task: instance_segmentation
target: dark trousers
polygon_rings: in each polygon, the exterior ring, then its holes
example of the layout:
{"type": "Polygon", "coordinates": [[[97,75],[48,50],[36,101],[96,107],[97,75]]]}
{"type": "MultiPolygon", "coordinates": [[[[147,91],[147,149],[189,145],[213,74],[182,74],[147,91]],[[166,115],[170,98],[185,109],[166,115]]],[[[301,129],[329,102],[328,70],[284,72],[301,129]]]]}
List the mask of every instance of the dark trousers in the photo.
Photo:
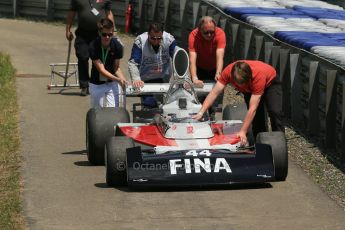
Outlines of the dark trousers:
{"type": "Polygon", "coordinates": [[[210,70],[206,70],[199,67],[197,67],[197,73],[198,79],[204,81],[209,82],[213,82],[215,81],[214,77],[215,78],[216,69],[210,70]]]}
{"type": "Polygon", "coordinates": [[[78,59],[78,72],[80,88],[87,88],[89,85],[90,76],[89,71],[89,48],[91,41],[92,41],[98,37],[97,32],[81,31],[78,29],[76,32],[76,37],[74,45],[75,47],[76,55],[78,59]]]}
{"type": "MultiPolygon", "coordinates": [[[[284,118],[282,108],[282,89],[281,84],[277,76],[276,78],[269,87],[265,89],[264,94],[263,94],[256,112],[256,114],[252,123],[252,127],[254,138],[260,132],[267,132],[268,130],[266,121],[265,106],[269,115],[272,129],[272,131],[280,131],[285,132],[283,121],[284,118]]],[[[251,95],[250,93],[244,93],[244,97],[247,107],[249,107],[249,103],[251,95]]]]}
{"type": "MultiPolygon", "coordinates": [[[[210,70],[206,70],[199,67],[197,67],[197,75],[199,80],[201,80],[206,83],[216,83],[214,78],[215,78],[216,69],[210,70]]],[[[223,93],[221,93],[216,99],[212,106],[208,109],[209,115],[211,115],[211,118],[214,119],[215,113],[219,105],[222,104],[223,100],[223,93]]],[[[207,96],[207,95],[198,96],[198,100],[202,103],[204,102],[207,96]]]]}

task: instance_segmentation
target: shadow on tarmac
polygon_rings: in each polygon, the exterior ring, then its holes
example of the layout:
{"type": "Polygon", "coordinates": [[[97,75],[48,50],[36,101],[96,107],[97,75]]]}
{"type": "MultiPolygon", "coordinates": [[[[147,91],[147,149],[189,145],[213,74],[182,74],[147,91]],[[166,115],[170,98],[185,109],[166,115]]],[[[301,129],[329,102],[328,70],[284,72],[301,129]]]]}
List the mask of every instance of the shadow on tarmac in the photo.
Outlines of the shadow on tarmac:
{"type": "Polygon", "coordinates": [[[95,165],[93,165],[88,161],[77,161],[73,163],[77,166],[88,167],[99,167],[95,165]]]}
{"type": "Polygon", "coordinates": [[[87,151],[86,149],[84,150],[73,151],[67,152],[62,153],[60,154],[67,155],[86,155],[87,151]]]}
{"type": "Polygon", "coordinates": [[[55,95],[70,96],[80,96],[80,92],[60,92],[62,93],[58,92],[49,92],[51,93],[47,93],[51,95],[55,95]]]}
{"type": "MultiPolygon", "coordinates": [[[[270,189],[274,187],[269,183],[242,183],[240,184],[219,185],[207,186],[186,186],[174,187],[170,186],[158,187],[136,188],[132,188],[125,186],[117,187],[113,188],[121,191],[130,193],[135,192],[133,193],[140,192],[140,193],[147,192],[183,192],[202,191],[206,191],[229,190],[239,190],[266,189],[270,189]]],[[[96,182],[95,187],[100,188],[111,188],[113,187],[109,187],[106,183],[97,183],[96,182]]]]}

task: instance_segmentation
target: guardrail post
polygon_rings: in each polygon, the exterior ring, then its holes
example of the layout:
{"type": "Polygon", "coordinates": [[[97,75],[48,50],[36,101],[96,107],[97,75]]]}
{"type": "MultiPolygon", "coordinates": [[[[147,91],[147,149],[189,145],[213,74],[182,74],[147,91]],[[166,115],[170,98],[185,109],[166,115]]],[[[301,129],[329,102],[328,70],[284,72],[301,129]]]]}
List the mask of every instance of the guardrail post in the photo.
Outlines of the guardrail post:
{"type": "Polygon", "coordinates": [[[194,29],[197,25],[198,16],[200,7],[200,2],[193,2],[193,27],[194,29]]]}
{"type": "Polygon", "coordinates": [[[221,29],[222,28],[225,33],[226,37],[226,43],[224,59],[224,66],[228,65],[232,60],[233,56],[233,52],[231,44],[232,37],[231,36],[228,32],[229,30],[229,23],[230,23],[228,19],[227,18],[223,18],[221,17],[219,21],[219,25],[221,29]]]}
{"type": "Polygon", "coordinates": [[[271,63],[271,58],[272,52],[273,42],[265,42],[265,55],[264,62],[269,63],[271,63]]]}
{"type": "Polygon", "coordinates": [[[336,145],[336,131],[335,133],[336,127],[336,88],[337,70],[326,70],[326,75],[327,79],[326,86],[326,118],[325,143],[326,147],[334,148],[336,145]]]}
{"type": "Polygon", "coordinates": [[[212,17],[216,23],[217,27],[219,25],[220,21],[220,14],[216,13],[218,14],[209,15],[211,16],[212,16],[212,17]]]}
{"type": "Polygon", "coordinates": [[[144,9],[143,11],[144,4],[143,0],[139,0],[138,3],[138,11],[139,25],[139,29],[138,27],[139,31],[137,32],[142,33],[144,31],[145,31],[146,26],[145,22],[146,23],[145,17],[143,13],[144,12],[146,11],[144,9]]]}
{"type": "Polygon", "coordinates": [[[181,25],[185,24],[183,22],[183,18],[186,4],[186,0],[180,0],[180,21],[181,25]]]}
{"type": "Polygon", "coordinates": [[[264,51],[263,53],[264,47],[263,49],[264,36],[257,36],[259,35],[255,36],[255,49],[256,47],[255,54],[255,59],[258,60],[263,61],[264,59],[264,51]]]}
{"type": "Polygon", "coordinates": [[[14,18],[18,16],[18,1],[20,0],[13,0],[13,16],[14,18]]]}
{"type": "Polygon", "coordinates": [[[318,76],[319,61],[311,61],[309,65],[309,81],[308,102],[308,130],[312,135],[319,136],[319,111],[318,113],[319,105],[319,74],[318,76]]]}
{"type": "Polygon", "coordinates": [[[277,71],[279,73],[280,66],[277,64],[279,64],[280,50],[280,46],[272,46],[272,53],[271,64],[277,71]]]}
{"type": "Polygon", "coordinates": [[[219,27],[223,29],[225,32],[225,29],[227,25],[227,19],[225,18],[220,18],[219,23],[219,27]]]}
{"type": "Polygon", "coordinates": [[[243,55],[243,59],[252,59],[252,57],[250,57],[250,48],[253,32],[253,30],[251,29],[244,29],[244,40],[243,55]]]}
{"type": "MultiPolygon", "coordinates": [[[[132,33],[139,34],[143,32],[144,28],[144,18],[142,13],[143,11],[143,0],[131,0],[130,2],[132,3],[133,11],[132,18],[133,16],[132,33]]],[[[126,10],[130,1],[126,0],[126,10]]]]}
{"type": "Polygon", "coordinates": [[[344,164],[345,164],[345,81],[343,81],[342,86],[342,103],[341,108],[342,106],[341,113],[341,132],[341,163],[344,164]]]}
{"type": "Polygon", "coordinates": [[[149,20],[152,22],[156,20],[157,3],[157,0],[150,0],[152,1],[151,10],[151,15],[148,15],[149,20]]]}
{"type": "Polygon", "coordinates": [[[206,16],[207,15],[208,7],[209,6],[204,5],[200,7],[201,11],[201,16],[206,16]]]}
{"type": "Polygon", "coordinates": [[[164,24],[167,20],[168,12],[170,0],[164,0],[164,24]]]}
{"type": "Polygon", "coordinates": [[[299,53],[293,53],[295,54],[290,54],[290,68],[291,90],[291,119],[294,124],[298,127],[303,127],[304,125],[303,118],[303,114],[301,100],[302,84],[300,76],[301,61],[301,57],[299,53]]]}
{"type": "Polygon", "coordinates": [[[231,24],[231,29],[230,38],[232,38],[231,41],[231,47],[233,51],[233,55],[232,60],[236,60],[240,59],[240,53],[239,38],[239,24],[231,24]]]}
{"type": "Polygon", "coordinates": [[[53,4],[53,0],[46,0],[46,11],[47,19],[48,21],[52,21],[54,18],[53,4]]]}
{"type": "Polygon", "coordinates": [[[291,90],[291,82],[289,68],[289,60],[290,50],[288,49],[280,49],[279,68],[279,72],[277,72],[279,75],[282,87],[283,95],[283,110],[285,118],[290,118],[291,116],[291,107],[290,109],[291,103],[291,94],[290,96],[291,90]]]}
{"type": "Polygon", "coordinates": [[[214,16],[216,14],[216,10],[213,8],[208,8],[207,10],[207,14],[206,15],[210,16],[214,16]]]}

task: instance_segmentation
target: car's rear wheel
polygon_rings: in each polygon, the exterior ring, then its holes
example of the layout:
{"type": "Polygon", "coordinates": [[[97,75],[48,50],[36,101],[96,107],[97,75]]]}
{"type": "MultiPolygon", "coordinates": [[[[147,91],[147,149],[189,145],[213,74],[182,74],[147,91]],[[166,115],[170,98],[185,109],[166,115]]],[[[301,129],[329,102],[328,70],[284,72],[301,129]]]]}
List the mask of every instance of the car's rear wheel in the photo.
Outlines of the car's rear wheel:
{"type": "Polygon", "coordinates": [[[126,154],[126,149],[129,148],[134,147],[134,143],[132,139],[124,136],[118,136],[114,137],[110,137],[107,141],[105,147],[105,151],[106,173],[106,182],[109,186],[113,187],[117,186],[126,185],[127,183],[127,177],[126,154]]]}
{"type": "MultiPolygon", "coordinates": [[[[223,110],[223,120],[238,120],[243,121],[246,115],[248,110],[246,104],[244,103],[239,103],[237,104],[230,104],[226,106],[223,110]]],[[[254,140],[254,136],[252,130],[252,126],[250,126],[247,135],[249,145],[253,145],[255,141],[254,140]]]]}
{"type": "Polygon", "coordinates": [[[115,135],[115,128],[118,123],[123,122],[129,122],[129,115],[127,110],[123,108],[92,108],[87,112],[86,123],[86,140],[87,154],[89,162],[94,165],[104,165],[104,148],[106,140],[110,137],[115,135]]]}
{"type": "Polygon", "coordinates": [[[278,181],[285,181],[288,173],[288,153],[286,140],[285,135],[283,132],[277,131],[273,131],[275,132],[263,132],[258,134],[257,137],[257,143],[266,144],[270,145],[272,149],[273,161],[274,164],[275,178],[278,181]]]}

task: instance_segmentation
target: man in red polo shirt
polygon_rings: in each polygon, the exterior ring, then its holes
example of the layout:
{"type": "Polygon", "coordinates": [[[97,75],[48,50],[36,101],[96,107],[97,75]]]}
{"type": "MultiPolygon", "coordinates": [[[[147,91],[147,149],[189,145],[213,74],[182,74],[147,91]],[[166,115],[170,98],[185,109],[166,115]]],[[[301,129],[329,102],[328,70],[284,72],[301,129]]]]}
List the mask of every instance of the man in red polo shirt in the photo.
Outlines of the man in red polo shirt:
{"type": "Polygon", "coordinates": [[[206,110],[211,106],[217,97],[224,89],[226,85],[230,83],[238,90],[244,94],[244,98],[248,108],[243,124],[238,134],[243,145],[247,143],[246,135],[251,124],[252,124],[254,137],[260,132],[264,132],[267,131],[265,116],[264,105],[266,106],[271,122],[272,131],[284,131],[282,105],[282,89],[279,79],[276,74],[276,70],[271,66],[261,61],[247,60],[242,60],[229,64],[221,74],[215,86],[211,91],[205,100],[201,109],[193,118],[198,120],[201,119],[206,110]]]}
{"type": "Polygon", "coordinates": [[[198,28],[194,29],[189,35],[189,39],[188,43],[189,47],[190,72],[193,83],[198,87],[203,87],[203,81],[217,81],[223,68],[223,63],[224,51],[226,44],[226,37],[224,32],[221,28],[217,27],[215,21],[209,16],[205,16],[200,19],[198,28]]]}

